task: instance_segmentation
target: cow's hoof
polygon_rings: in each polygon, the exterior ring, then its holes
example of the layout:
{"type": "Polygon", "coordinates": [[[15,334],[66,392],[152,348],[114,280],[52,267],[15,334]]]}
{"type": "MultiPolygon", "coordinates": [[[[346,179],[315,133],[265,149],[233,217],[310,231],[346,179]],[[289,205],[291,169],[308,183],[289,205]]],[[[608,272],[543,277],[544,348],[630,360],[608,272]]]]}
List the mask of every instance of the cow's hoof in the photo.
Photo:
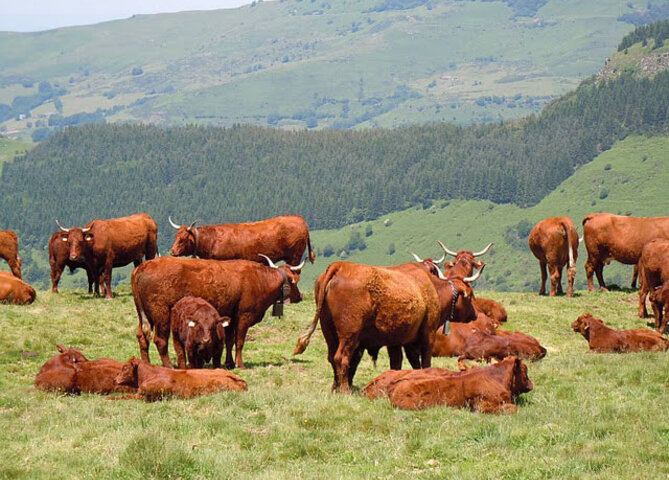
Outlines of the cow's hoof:
{"type": "Polygon", "coordinates": [[[600,292],[607,293],[609,292],[609,289],[605,287],[600,287],[600,292]]]}

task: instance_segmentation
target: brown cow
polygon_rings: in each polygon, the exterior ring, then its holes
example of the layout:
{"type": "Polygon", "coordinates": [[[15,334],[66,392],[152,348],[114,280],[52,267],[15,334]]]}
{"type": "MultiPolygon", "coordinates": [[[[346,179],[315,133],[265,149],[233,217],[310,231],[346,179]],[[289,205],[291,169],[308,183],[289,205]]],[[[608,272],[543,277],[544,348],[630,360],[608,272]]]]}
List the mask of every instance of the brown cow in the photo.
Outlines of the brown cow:
{"type": "Polygon", "coordinates": [[[93,286],[95,283],[95,292],[99,294],[99,280],[96,282],[92,273],[88,268],[84,261],[73,261],[69,260],[70,248],[69,238],[67,233],[57,232],[51,236],[48,247],[49,260],[51,271],[52,293],[58,293],[58,283],[66,266],[72,274],[78,268],[83,268],[87,271],[88,285],[88,292],[93,294],[93,286]]]}
{"type": "Polygon", "coordinates": [[[485,264],[475,258],[487,254],[494,245],[494,243],[490,243],[482,250],[475,253],[471,251],[461,250],[456,252],[447,248],[441,241],[437,240],[437,242],[444,251],[444,253],[455,257],[452,261],[444,264],[445,276],[449,278],[459,277],[464,278],[472,275],[474,269],[481,269],[485,264]]]}
{"type": "Polygon", "coordinates": [[[639,262],[643,246],[648,242],[656,238],[669,240],[669,217],[631,217],[602,213],[594,213],[586,216],[582,221],[584,229],[584,241],[589,255],[585,265],[589,291],[595,291],[592,274],[596,274],[601,290],[608,291],[603,278],[603,267],[613,259],[624,264],[634,265],[639,262]]]}
{"type": "Polygon", "coordinates": [[[148,348],[151,331],[155,327],[155,344],[165,367],[171,367],[168,351],[168,341],[170,333],[170,309],[182,298],[189,295],[202,298],[212,304],[222,317],[229,317],[232,321],[225,331],[226,347],[226,368],[243,367],[242,351],[248,329],[262,320],[264,314],[268,307],[282,298],[294,303],[300,302],[302,297],[298,289],[299,273],[305,262],[297,266],[282,265],[278,267],[272,263],[268,266],[245,260],[220,261],[185,258],[161,257],[143,264],[134,271],[132,277],[132,290],[139,318],[139,328],[137,336],[143,361],[149,362],[148,348]],[[232,362],[232,346],[236,341],[236,361],[232,362]]]}
{"type": "Polygon", "coordinates": [[[116,385],[115,379],[122,369],[123,363],[109,358],[101,358],[90,361],[79,351],[71,347],[67,351],[63,346],[57,345],[60,354],[51,358],[43,365],[35,379],[35,385],[38,390],[59,391],[71,394],[88,393],[95,393],[106,394],[116,392],[135,392],[136,388],[116,385]]]}
{"type": "MultiPolygon", "coordinates": [[[[641,277],[639,295],[639,317],[644,318],[648,315],[646,307],[646,297],[650,291],[652,291],[664,284],[669,282],[669,240],[656,239],[649,242],[644,245],[639,263],[641,277]]],[[[653,306],[656,327],[662,334],[664,330],[662,323],[662,309],[656,309],[656,301],[653,306]]]]}
{"type": "Polygon", "coordinates": [[[232,223],[195,227],[195,221],[189,226],[175,224],[170,217],[169,222],[177,231],[170,254],[174,256],[191,256],[206,259],[225,260],[244,259],[260,263],[265,262],[257,256],[262,252],[274,262],[283,261],[292,265],[299,264],[304,253],[308,247],[308,258],[312,264],[316,258],[312,249],[308,225],[300,215],[286,215],[249,223],[232,223]]]}
{"type": "Polygon", "coordinates": [[[650,291],[649,299],[653,309],[656,320],[656,324],[660,323],[658,329],[659,333],[664,333],[667,323],[669,311],[667,313],[667,305],[669,305],[669,282],[665,282],[665,283],[657,287],[650,291]]]}
{"type": "Polygon", "coordinates": [[[448,319],[451,314],[466,321],[472,321],[475,317],[472,304],[473,292],[470,285],[459,279],[447,281],[435,277],[424,268],[415,264],[413,274],[395,269],[356,264],[349,262],[335,262],[328,267],[318,289],[317,310],[309,330],[299,338],[294,354],[300,354],[305,350],[319,321],[328,347],[328,359],[334,371],[333,390],[350,391],[354,375],[363,353],[367,349],[375,350],[383,346],[397,346],[415,344],[420,350],[422,368],[430,367],[432,346],[437,327],[448,319]]]}
{"type": "Polygon", "coordinates": [[[434,372],[414,371],[390,385],[387,392],[392,405],[397,408],[414,410],[443,405],[462,408],[469,408],[480,413],[512,413],[517,411],[514,398],[533,389],[533,385],[527,374],[527,366],[517,357],[509,357],[497,364],[484,368],[474,368],[459,372],[434,372]]]}
{"type": "Polygon", "coordinates": [[[591,314],[587,313],[578,317],[578,319],[572,323],[572,329],[576,332],[582,334],[589,343],[590,351],[601,353],[622,353],[644,351],[666,351],[669,347],[669,340],[664,338],[661,334],[655,331],[643,328],[628,330],[615,330],[605,325],[602,320],[594,318],[591,314]]]}
{"type": "Polygon", "coordinates": [[[576,271],[576,262],[578,255],[578,233],[570,217],[549,217],[537,223],[531,231],[528,240],[529,247],[536,258],[540,261],[541,283],[539,295],[546,295],[547,266],[550,273],[550,297],[563,293],[561,281],[562,277],[562,270],[566,264],[568,281],[567,296],[573,296],[573,287],[576,271]]]}
{"type": "Polygon", "coordinates": [[[245,381],[235,374],[223,369],[203,370],[178,370],[152,365],[134,357],[124,364],[121,371],[116,378],[116,384],[125,385],[138,388],[138,395],[124,398],[142,398],[146,401],[156,401],[166,397],[173,396],[186,399],[226,391],[242,391],[248,389],[245,381]]]}
{"type": "Polygon", "coordinates": [[[188,368],[202,368],[204,364],[212,360],[214,368],[221,368],[221,358],[225,340],[225,327],[229,326],[230,321],[229,317],[221,318],[215,308],[208,302],[203,299],[191,296],[187,296],[178,301],[172,308],[170,314],[174,348],[176,352],[178,368],[186,369],[186,356],[188,360],[188,368]]]}
{"type": "Polygon", "coordinates": [[[157,253],[157,224],[148,214],[142,213],[120,218],[104,220],[95,220],[89,223],[87,227],[64,228],[57,222],[61,231],[67,234],[67,240],[70,245],[69,260],[73,262],[84,262],[96,279],[99,274],[103,274],[105,294],[106,299],[112,299],[111,281],[113,268],[125,266],[132,262],[136,267],[141,264],[144,257],[148,260],[153,259],[157,253]]]}
{"type": "Polygon", "coordinates": [[[474,302],[474,306],[475,310],[489,317],[497,323],[505,323],[508,318],[507,313],[503,306],[494,300],[479,297],[475,297],[474,302]]]}
{"type": "Polygon", "coordinates": [[[36,292],[32,287],[20,279],[5,271],[0,271],[0,303],[5,303],[19,305],[25,305],[33,303],[36,298],[36,292]]]}
{"type": "Polygon", "coordinates": [[[8,262],[10,268],[13,275],[22,280],[21,269],[22,260],[19,254],[18,243],[18,238],[15,232],[7,230],[5,231],[0,231],[0,258],[1,258],[8,262]]]}

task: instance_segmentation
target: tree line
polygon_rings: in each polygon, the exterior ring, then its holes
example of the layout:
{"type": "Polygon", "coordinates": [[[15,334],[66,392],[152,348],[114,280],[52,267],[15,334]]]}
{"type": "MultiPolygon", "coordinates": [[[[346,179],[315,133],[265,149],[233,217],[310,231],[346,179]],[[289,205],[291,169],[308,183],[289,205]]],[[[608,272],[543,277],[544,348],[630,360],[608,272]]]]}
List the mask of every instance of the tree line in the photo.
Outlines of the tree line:
{"type": "MultiPolygon", "coordinates": [[[[665,20],[659,21],[647,25],[643,25],[636,28],[622,39],[618,47],[618,51],[622,51],[637,43],[642,43],[645,47],[649,40],[653,38],[654,42],[653,49],[661,48],[664,44],[664,41],[669,38],[669,19],[665,20]]],[[[669,14],[669,6],[666,6],[667,10],[667,14],[669,14]]]]}

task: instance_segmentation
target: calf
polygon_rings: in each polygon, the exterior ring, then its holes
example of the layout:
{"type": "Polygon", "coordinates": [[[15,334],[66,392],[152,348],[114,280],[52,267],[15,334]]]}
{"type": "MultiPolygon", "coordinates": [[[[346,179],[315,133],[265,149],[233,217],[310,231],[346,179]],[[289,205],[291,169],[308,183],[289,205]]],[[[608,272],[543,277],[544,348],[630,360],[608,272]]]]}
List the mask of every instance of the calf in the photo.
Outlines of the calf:
{"type": "Polygon", "coordinates": [[[146,401],[155,401],[167,397],[174,396],[182,398],[192,398],[203,395],[232,390],[240,391],[248,389],[246,382],[236,375],[223,369],[205,370],[176,370],[169,368],[152,365],[134,357],[124,364],[120,373],[116,378],[116,384],[121,385],[126,385],[138,388],[138,396],[146,401]]]}
{"type": "Polygon", "coordinates": [[[465,339],[464,352],[460,355],[459,360],[472,359],[480,359],[488,361],[493,358],[502,359],[511,356],[516,356],[520,358],[531,360],[539,360],[546,356],[546,349],[540,345],[538,341],[529,335],[517,332],[507,332],[499,331],[495,332],[477,331],[465,339]]]}
{"type": "Polygon", "coordinates": [[[473,302],[475,310],[484,314],[499,323],[505,323],[507,320],[507,313],[503,306],[497,302],[491,299],[476,297],[473,302]]]}
{"type": "MultiPolygon", "coordinates": [[[[644,319],[647,315],[646,304],[646,298],[649,292],[654,290],[661,285],[669,283],[669,240],[655,239],[645,244],[642,249],[639,264],[640,279],[639,302],[639,316],[644,319]]],[[[656,328],[662,333],[666,325],[666,319],[663,325],[662,318],[662,309],[656,308],[656,302],[652,302],[656,328]]]]}
{"type": "Polygon", "coordinates": [[[181,299],[172,307],[170,316],[174,347],[177,355],[178,368],[186,370],[186,355],[188,359],[188,368],[202,368],[204,364],[212,360],[214,368],[220,368],[225,338],[225,328],[229,325],[230,321],[229,317],[221,317],[213,306],[202,298],[188,296],[181,299]]]}
{"type": "Polygon", "coordinates": [[[591,314],[587,313],[578,317],[578,319],[572,323],[572,327],[575,332],[581,333],[584,337],[589,342],[590,350],[599,353],[622,353],[642,351],[666,351],[669,347],[669,340],[665,339],[661,334],[652,330],[642,328],[630,330],[615,330],[604,325],[602,320],[594,318],[591,314]]]}
{"type": "Polygon", "coordinates": [[[7,272],[0,272],[0,303],[4,303],[20,305],[24,305],[33,303],[36,297],[36,292],[32,287],[18,278],[7,272]]]}
{"type": "Polygon", "coordinates": [[[656,319],[656,325],[659,324],[659,332],[664,334],[668,318],[666,308],[669,303],[669,281],[653,289],[650,294],[649,297],[656,319]]]}
{"type": "MultiPolygon", "coordinates": [[[[475,411],[485,413],[515,412],[517,408],[513,401],[518,395],[531,391],[533,386],[527,375],[527,368],[521,359],[510,357],[497,364],[484,368],[474,368],[459,372],[437,369],[410,371],[389,382],[385,390],[389,397],[392,405],[397,408],[416,410],[439,405],[445,405],[462,408],[467,407],[475,411]]],[[[381,381],[374,386],[368,385],[365,390],[368,395],[379,388],[381,381]]]]}
{"type": "Polygon", "coordinates": [[[36,389],[50,391],[59,391],[70,394],[89,393],[95,393],[106,394],[116,392],[135,392],[136,388],[125,386],[117,385],[115,381],[116,376],[120,373],[123,363],[109,358],[101,358],[90,361],[79,351],[71,347],[67,350],[58,344],[59,355],[54,356],[43,365],[35,379],[36,389]]]}

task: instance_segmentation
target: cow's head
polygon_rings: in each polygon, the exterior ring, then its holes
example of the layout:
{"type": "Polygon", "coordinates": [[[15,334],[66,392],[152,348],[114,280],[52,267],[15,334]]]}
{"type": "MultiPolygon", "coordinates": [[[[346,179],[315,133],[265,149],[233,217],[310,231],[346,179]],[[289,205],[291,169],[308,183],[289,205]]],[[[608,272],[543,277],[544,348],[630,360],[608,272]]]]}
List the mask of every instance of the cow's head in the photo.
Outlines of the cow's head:
{"type": "Polygon", "coordinates": [[[669,282],[668,282],[656,287],[650,291],[649,298],[650,302],[655,305],[655,308],[662,309],[664,306],[669,305],[669,282]]]}
{"type": "Polygon", "coordinates": [[[169,216],[168,218],[170,225],[177,230],[174,242],[170,250],[170,254],[173,256],[184,256],[195,255],[196,239],[197,232],[194,227],[197,221],[193,222],[188,226],[175,224],[169,216]]]}
{"type": "Polygon", "coordinates": [[[186,344],[188,348],[200,346],[208,348],[219,342],[223,342],[225,338],[225,327],[229,326],[230,322],[230,317],[221,317],[214,311],[208,312],[190,318],[187,327],[187,333],[186,344]]]}
{"type": "Polygon", "coordinates": [[[90,248],[94,243],[95,234],[92,231],[92,226],[82,228],[78,227],[64,228],[56,219],[56,223],[62,233],[60,237],[60,242],[67,242],[69,249],[69,253],[68,257],[70,261],[76,261],[81,262],[84,258],[84,252],[90,248]]]}
{"type": "Polygon", "coordinates": [[[455,252],[447,248],[441,241],[437,240],[438,243],[447,255],[454,256],[453,260],[444,264],[447,276],[471,276],[476,268],[479,270],[483,268],[485,263],[475,258],[484,255],[493,247],[493,243],[488,244],[484,249],[478,252],[463,250],[455,252]]]}
{"type": "Polygon", "coordinates": [[[510,391],[514,397],[524,393],[530,392],[533,388],[533,383],[529,378],[526,364],[520,359],[517,357],[513,356],[505,359],[506,362],[513,363],[513,372],[510,391]]]}
{"type": "Polygon", "coordinates": [[[58,343],[57,348],[61,355],[58,355],[63,362],[71,364],[88,362],[88,359],[78,350],[70,346],[68,350],[62,345],[58,343]]]}
{"type": "Polygon", "coordinates": [[[302,301],[302,295],[298,288],[298,283],[300,279],[300,273],[306,262],[306,257],[298,266],[293,266],[286,264],[279,266],[275,265],[269,257],[263,254],[258,254],[267,261],[268,266],[279,271],[283,279],[281,289],[286,285],[290,292],[284,292],[284,303],[288,304],[291,303],[298,303],[302,301]]]}
{"type": "Polygon", "coordinates": [[[447,316],[445,320],[466,323],[476,320],[477,316],[473,303],[474,299],[474,292],[471,284],[481,276],[483,269],[481,269],[473,275],[468,277],[461,277],[447,278],[437,269],[439,280],[436,280],[440,293],[440,297],[445,304],[442,304],[442,312],[447,316]],[[452,302],[455,298],[455,303],[452,302]]]}
{"type": "Polygon", "coordinates": [[[411,254],[415,260],[421,264],[427,271],[433,275],[438,276],[440,272],[438,264],[442,262],[445,258],[445,254],[439,259],[428,258],[424,259],[420,258],[416,253],[411,252],[411,254]]]}
{"type": "Polygon", "coordinates": [[[589,339],[590,330],[593,325],[603,325],[603,321],[594,317],[589,313],[587,313],[579,316],[571,325],[573,330],[578,333],[582,334],[586,339],[589,339]]]}
{"type": "Polygon", "coordinates": [[[118,385],[126,385],[138,388],[138,367],[141,361],[141,360],[136,357],[134,357],[129,360],[123,365],[120,373],[116,377],[114,382],[118,385]]]}

